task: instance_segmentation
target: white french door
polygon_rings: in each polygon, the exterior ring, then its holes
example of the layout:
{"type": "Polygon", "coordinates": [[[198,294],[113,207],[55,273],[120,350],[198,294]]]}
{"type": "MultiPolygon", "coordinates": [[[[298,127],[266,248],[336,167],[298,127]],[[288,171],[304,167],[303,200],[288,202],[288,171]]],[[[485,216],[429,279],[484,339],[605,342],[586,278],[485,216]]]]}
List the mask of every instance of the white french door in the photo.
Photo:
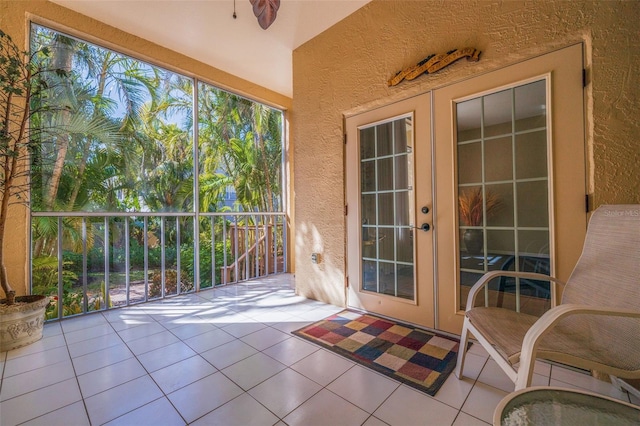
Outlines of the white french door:
{"type": "Polygon", "coordinates": [[[430,93],[346,119],[347,142],[346,148],[347,244],[348,257],[347,270],[349,279],[348,306],[428,327],[434,327],[433,294],[433,243],[431,227],[432,209],[431,187],[432,183],[430,131],[430,93]]]}
{"type": "MultiPolygon", "coordinates": [[[[468,290],[482,274],[491,270],[512,270],[552,274],[566,281],[579,257],[586,230],[585,187],[586,182],[583,108],[582,45],[576,45],[434,91],[435,156],[437,193],[437,328],[460,334],[468,290]]],[[[501,279],[491,283],[484,299],[491,305],[506,306],[540,316],[549,306],[553,293],[546,281],[501,279]]]]}
{"type": "MultiPolygon", "coordinates": [[[[495,269],[543,272],[566,281],[579,257],[586,230],[585,194],[586,190],[582,45],[578,44],[346,119],[347,142],[345,156],[347,215],[347,244],[348,306],[432,328],[460,334],[468,290],[483,273],[495,269]]],[[[554,295],[547,283],[521,280],[503,280],[491,284],[487,302],[541,315],[554,295]]]]}

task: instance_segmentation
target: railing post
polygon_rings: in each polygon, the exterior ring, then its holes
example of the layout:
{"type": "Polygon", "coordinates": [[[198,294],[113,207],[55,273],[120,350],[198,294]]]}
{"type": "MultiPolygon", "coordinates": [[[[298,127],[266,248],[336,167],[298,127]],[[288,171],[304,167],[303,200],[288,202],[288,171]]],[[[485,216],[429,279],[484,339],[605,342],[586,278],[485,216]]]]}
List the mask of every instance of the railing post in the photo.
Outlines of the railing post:
{"type": "Polygon", "coordinates": [[[234,262],[235,268],[235,282],[239,282],[239,275],[238,277],[239,271],[239,261],[238,263],[239,258],[238,254],[239,250],[238,243],[238,216],[234,214],[234,235],[235,245],[234,249],[235,263],[234,262]]]}
{"type": "Polygon", "coordinates": [[[226,216],[222,216],[223,220],[223,263],[224,279],[222,276],[224,286],[228,283],[229,279],[228,275],[229,273],[228,269],[227,250],[228,238],[227,233],[226,220],[226,216]]]}
{"type": "Polygon", "coordinates": [[[216,272],[216,262],[215,239],[215,216],[211,216],[211,254],[211,276],[212,288],[214,288],[216,284],[215,276],[216,272]]]}
{"type": "Polygon", "coordinates": [[[160,299],[165,297],[165,255],[165,246],[166,242],[165,235],[165,218],[163,215],[161,218],[161,288],[160,299]]]}
{"type": "Polygon", "coordinates": [[[278,217],[274,215],[274,245],[273,249],[274,249],[273,253],[274,259],[273,257],[274,265],[274,273],[278,273],[278,261],[277,257],[278,249],[278,217]]]}
{"type": "Polygon", "coordinates": [[[270,252],[271,230],[270,226],[271,216],[265,216],[265,220],[264,224],[265,230],[265,256],[264,254],[265,262],[265,273],[269,276],[269,264],[270,252]]]}
{"type": "Polygon", "coordinates": [[[109,256],[110,258],[109,241],[110,236],[109,229],[109,217],[105,215],[104,220],[104,269],[105,267],[104,276],[104,295],[105,309],[108,309],[110,302],[109,297],[110,285],[109,287],[110,275],[110,267],[109,256]]]}
{"type": "Polygon", "coordinates": [[[245,268],[244,266],[245,271],[244,280],[250,279],[250,261],[249,246],[250,242],[249,227],[249,216],[245,216],[244,237],[244,245],[245,259],[244,257],[245,268]]]}
{"type": "Polygon", "coordinates": [[[257,216],[253,216],[254,220],[255,228],[255,247],[254,251],[255,263],[255,272],[254,276],[257,277],[261,276],[259,268],[260,252],[260,248],[259,244],[260,238],[259,225],[258,221],[257,216]]]}
{"type": "Polygon", "coordinates": [[[61,319],[63,318],[63,300],[64,296],[63,281],[63,244],[62,237],[63,239],[62,226],[62,217],[58,217],[57,224],[57,233],[58,237],[57,242],[58,268],[58,318],[61,319]]]}
{"type": "Polygon", "coordinates": [[[176,295],[180,294],[182,289],[181,288],[182,284],[181,277],[181,265],[180,246],[180,242],[181,238],[180,229],[179,216],[176,216],[176,270],[177,276],[176,281],[177,279],[176,286],[176,295]]]}
{"type": "MultiPolygon", "coordinates": [[[[199,254],[200,246],[200,217],[197,209],[193,217],[193,239],[194,237],[193,246],[194,248],[193,265],[194,275],[193,273],[194,285],[194,291],[199,293],[200,289],[200,252],[199,254]]],[[[198,194],[197,190],[195,194],[198,194]]]]}
{"type": "Polygon", "coordinates": [[[87,244],[87,218],[83,216],[82,221],[82,236],[83,240],[82,244],[83,248],[83,263],[82,267],[83,275],[82,281],[83,295],[83,313],[88,313],[88,267],[87,244]]]}
{"type": "Polygon", "coordinates": [[[123,217],[125,226],[125,274],[126,306],[130,305],[130,243],[129,234],[130,230],[129,223],[130,219],[127,217],[123,217]]]}
{"type": "Polygon", "coordinates": [[[147,302],[149,297],[149,282],[148,278],[149,272],[149,264],[148,241],[148,218],[144,215],[143,222],[143,252],[144,274],[144,301],[147,302]]]}
{"type": "Polygon", "coordinates": [[[283,268],[282,272],[286,272],[287,270],[288,258],[288,229],[287,225],[286,216],[284,213],[281,217],[282,218],[283,236],[282,240],[283,250],[283,268]]]}

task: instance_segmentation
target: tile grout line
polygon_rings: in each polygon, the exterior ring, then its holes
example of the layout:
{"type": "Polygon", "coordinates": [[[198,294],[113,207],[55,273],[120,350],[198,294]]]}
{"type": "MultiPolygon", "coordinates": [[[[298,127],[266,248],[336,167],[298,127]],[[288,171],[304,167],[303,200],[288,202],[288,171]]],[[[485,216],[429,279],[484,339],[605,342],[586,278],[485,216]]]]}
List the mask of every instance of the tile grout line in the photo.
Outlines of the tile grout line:
{"type": "MultiPolygon", "coordinates": [[[[143,354],[137,354],[129,347],[128,342],[124,341],[118,332],[114,329],[114,330],[123,343],[132,354],[136,360],[144,370],[147,376],[161,392],[162,396],[124,413],[106,422],[107,423],[111,422],[130,413],[155,402],[163,398],[165,398],[183,420],[186,426],[187,423],[180,411],[175,407],[164,391],[155,380],[149,371],[140,360],[138,356],[143,354]]],[[[155,321],[155,323],[159,325],[167,331],[171,332],[163,324],[158,321],[151,315],[145,312],[145,315],[148,315],[151,320],[155,321]]],[[[137,379],[144,376],[139,377],[125,382],[96,394],[97,395],[137,379]]],[[[113,326],[109,320],[105,318],[109,323],[113,327],[113,326]]],[[[184,342],[179,337],[180,342],[184,342]]],[[[140,338],[145,338],[149,336],[145,336],[140,338]]],[[[132,341],[139,340],[137,339],[133,339],[132,341]]],[[[147,353],[152,351],[148,351],[143,353],[147,353]]],[[[91,423],[91,419],[89,416],[89,420],[91,423]]],[[[145,324],[141,324],[140,326],[146,325],[145,324]]],[[[162,333],[161,332],[153,334],[156,334],[162,333]]],[[[140,327],[136,326],[135,328],[140,327]]]]}
{"type": "MultiPolygon", "coordinates": [[[[214,374],[219,373],[221,374],[241,389],[243,392],[239,395],[235,397],[223,404],[204,414],[200,417],[198,419],[194,419],[192,423],[203,417],[220,408],[241,396],[247,394],[255,400],[248,392],[248,390],[246,391],[238,384],[216,367],[207,360],[201,356],[201,353],[195,350],[190,346],[179,336],[172,332],[172,329],[167,329],[166,326],[152,317],[156,322],[168,331],[177,338],[178,338],[180,342],[186,345],[193,350],[196,354],[186,359],[193,358],[197,356],[201,359],[206,362],[213,367],[216,371],[209,375],[200,378],[194,382],[188,384],[178,389],[174,390],[174,392],[187,386],[191,385],[208,377],[214,374]]],[[[189,424],[184,417],[173,403],[165,392],[162,388],[155,380],[151,374],[144,365],[138,358],[138,356],[134,352],[134,356],[141,365],[149,377],[162,393],[164,398],[168,399],[167,400],[182,419],[185,424],[189,424]]],[[[134,409],[115,418],[121,417],[129,413],[145,406],[162,398],[162,397],[152,401],[148,402],[148,403],[134,409]]],[[[218,329],[224,331],[223,329],[211,324],[213,327],[213,329],[218,329]]],[[[234,338],[234,340],[238,340],[242,341],[241,338],[232,335],[234,338]]],[[[200,333],[196,335],[190,337],[195,337],[199,335],[205,333],[200,333]]],[[[274,376],[271,376],[263,381],[263,382],[267,380],[274,376]]],[[[279,420],[283,420],[278,417],[278,416],[273,413],[279,420]]],[[[237,363],[243,361],[241,360],[235,363],[230,365],[233,365],[237,363]]],[[[261,406],[265,406],[260,403],[260,402],[256,400],[261,406]]],[[[261,382],[252,387],[252,388],[259,385],[261,382]]],[[[260,351],[256,353],[261,353],[264,351],[260,351]]],[[[194,314],[192,315],[196,316],[199,314],[194,314]]],[[[223,344],[215,347],[223,346],[223,344]]],[[[125,341],[124,343],[129,347],[125,341]]],[[[267,406],[264,408],[268,410],[267,406]]],[[[259,332],[260,330],[254,331],[259,332]]],[[[267,326],[269,326],[265,324],[261,323],[267,326]]],[[[252,332],[248,334],[253,334],[252,332]]],[[[289,366],[284,366],[287,368],[289,366]]],[[[113,419],[109,421],[116,420],[113,419]]],[[[267,354],[263,354],[267,356],[267,354]]],[[[248,357],[243,359],[247,359],[248,357]]],[[[230,367],[228,366],[224,368],[230,367]]],[[[202,298],[205,300],[207,299],[202,298]]],[[[138,339],[133,339],[136,340],[138,339]]],[[[149,352],[144,352],[147,353],[149,352]]]]}
{"type": "Polygon", "coordinates": [[[7,362],[8,351],[4,351],[6,352],[3,352],[2,366],[0,373],[0,395],[2,394],[2,390],[4,383],[4,378],[5,370],[7,362]]]}
{"type": "MultiPolygon", "coordinates": [[[[177,327],[169,328],[169,321],[162,321],[162,315],[159,310],[141,310],[150,320],[154,320],[148,324],[158,324],[163,329],[157,333],[167,331],[178,340],[176,341],[185,345],[195,352],[195,354],[184,359],[189,359],[198,356],[208,364],[214,368],[214,372],[171,392],[171,393],[211,376],[219,372],[226,378],[241,389],[241,393],[223,404],[195,419],[191,423],[197,422],[204,417],[225,406],[236,400],[240,397],[246,394],[250,397],[262,407],[275,416],[280,422],[284,423],[284,418],[297,410],[325,389],[326,390],[344,402],[361,410],[367,414],[364,423],[370,421],[372,417],[386,424],[373,413],[380,409],[403,384],[385,376],[380,375],[398,384],[397,387],[391,391],[371,413],[358,405],[346,399],[329,389],[330,386],[354,368],[356,364],[351,361],[351,366],[325,385],[319,383],[302,373],[292,368],[293,365],[306,359],[316,353],[321,349],[331,353],[324,348],[317,345],[313,345],[315,350],[312,352],[303,356],[290,365],[281,361],[270,355],[266,351],[293,338],[305,343],[313,343],[302,339],[288,331],[284,331],[277,328],[277,324],[284,322],[299,322],[307,325],[314,322],[297,316],[281,309],[277,299],[274,299],[274,304],[267,307],[262,312],[253,310],[250,307],[246,309],[236,309],[239,308],[244,308],[246,304],[253,305],[257,304],[262,300],[268,299],[268,292],[274,293],[279,291],[276,287],[262,288],[256,288],[246,284],[241,288],[236,288],[236,292],[232,291],[232,286],[227,287],[218,295],[212,299],[208,299],[197,294],[199,298],[190,298],[174,305],[167,303],[164,307],[162,303],[157,306],[171,309],[172,306],[184,306],[193,308],[194,313],[184,315],[175,318],[192,318],[197,319],[198,315],[211,308],[210,303],[218,299],[236,299],[225,302],[219,306],[234,315],[244,316],[253,323],[260,324],[263,328],[254,331],[238,337],[226,331],[220,324],[211,322],[212,330],[220,330],[231,335],[233,339],[208,350],[217,348],[233,342],[241,342],[251,347],[257,353],[250,355],[252,356],[260,353],[285,366],[283,369],[255,384],[246,390],[201,355],[206,351],[200,352],[195,350],[182,338],[177,334],[181,334],[175,331],[177,327]],[[319,386],[318,390],[313,393],[307,398],[291,409],[281,418],[258,400],[249,392],[253,389],[287,370],[300,374],[304,378],[319,386]],[[259,333],[268,329],[277,331],[287,336],[284,340],[278,341],[262,349],[259,349],[241,340],[250,335],[259,333]],[[269,314],[270,312],[275,313],[274,317],[278,318],[281,313],[289,318],[278,321],[261,321],[256,318],[262,318],[263,313],[269,314]],[[246,315],[245,312],[251,312],[253,315],[246,315]],[[201,307],[204,303],[207,307],[201,307]]],[[[128,328],[118,331],[115,330],[115,321],[112,322],[104,313],[112,311],[98,312],[109,326],[118,336],[119,341],[132,353],[132,357],[142,366],[143,370],[146,374],[139,377],[111,387],[100,392],[96,395],[137,379],[146,375],[160,391],[162,396],[130,410],[126,413],[122,413],[117,417],[108,421],[108,423],[158,401],[163,398],[167,400],[172,408],[178,415],[186,425],[185,417],[171,401],[168,396],[155,380],[148,369],[141,361],[139,357],[151,351],[149,351],[138,354],[134,353],[129,346],[129,343],[149,336],[143,336],[125,343],[123,338],[120,334],[121,331],[137,328],[138,326],[128,328]]],[[[458,411],[450,424],[454,424],[460,418],[464,406],[470,399],[474,388],[480,383],[489,387],[501,390],[485,383],[480,381],[483,370],[485,370],[489,362],[490,358],[483,357],[483,361],[477,377],[473,379],[471,387],[469,391],[458,408],[428,395],[425,396],[458,411]]],[[[83,395],[73,356],[71,358],[71,351],[69,343],[67,339],[67,334],[81,331],[84,329],[76,329],[65,332],[64,328],[60,325],[61,334],[66,347],[66,354],[71,363],[72,368],[83,405],[85,414],[91,424],[91,420],[86,403],[86,399],[83,395]]],[[[8,351],[0,356],[0,362],[4,361],[0,373],[0,378],[2,378],[2,385],[0,385],[0,391],[2,391],[2,387],[7,385],[4,382],[7,366],[8,351]]],[[[25,421],[28,422],[74,404],[78,401],[72,403],[25,421]]],[[[547,385],[550,385],[554,366],[551,366],[546,380],[547,385]]],[[[249,358],[250,356],[224,367],[226,368],[230,367],[249,358]]],[[[484,422],[484,420],[465,412],[465,416],[469,416],[484,422]]],[[[185,340],[199,336],[210,331],[206,331],[189,337],[185,340]]],[[[322,309],[325,305],[314,306],[313,310],[322,309]]],[[[100,350],[109,351],[115,346],[109,346],[100,350]]],[[[84,339],[73,343],[75,344],[90,339],[84,339]]],[[[625,393],[626,399],[630,401],[629,395],[625,393]]],[[[602,392],[594,391],[596,393],[602,393],[607,390],[603,388],[602,392]]],[[[94,351],[80,356],[88,355],[98,351],[94,351]]],[[[43,351],[46,351],[59,348],[50,348],[43,351]]],[[[577,386],[580,389],[591,389],[577,386]]],[[[87,374],[98,369],[83,373],[87,374]]],[[[560,366],[558,371],[564,371],[560,366]]],[[[555,379],[562,383],[566,381],[555,379]]],[[[97,327],[101,325],[94,325],[91,327],[97,327]]],[[[177,362],[172,362],[169,366],[174,364],[177,362]]],[[[190,310],[185,307],[185,311],[190,310]]],[[[231,323],[223,325],[229,326],[231,323]]],[[[128,309],[127,306],[122,309],[128,309]]],[[[372,373],[380,374],[374,371],[372,373]]],[[[53,364],[55,365],[64,361],[53,364]]],[[[213,318],[217,318],[216,314],[213,318]]],[[[62,350],[60,354],[62,358],[62,350]]],[[[118,363],[108,364],[113,365],[118,363]]],[[[42,368],[50,367],[46,366],[42,368]]]]}
{"type": "MultiPolygon", "coordinates": [[[[461,412],[472,417],[477,418],[477,417],[465,412],[463,412],[463,408],[465,404],[468,400],[474,388],[478,382],[480,377],[490,358],[486,358],[484,362],[478,373],[478,376],[474,380],[471,388],[469,392],[463,401],[459,408],[458,412],[454,418],[452,424],[452,426],[460,415],[461,412]]],[[[484,422],[484,420],[480,419],[479,420],[484,422]]],[[[451,372],[454,374],[456,372],[451,372]]],[[[461,374],[462,376],[462,371],[461,374]]]]}

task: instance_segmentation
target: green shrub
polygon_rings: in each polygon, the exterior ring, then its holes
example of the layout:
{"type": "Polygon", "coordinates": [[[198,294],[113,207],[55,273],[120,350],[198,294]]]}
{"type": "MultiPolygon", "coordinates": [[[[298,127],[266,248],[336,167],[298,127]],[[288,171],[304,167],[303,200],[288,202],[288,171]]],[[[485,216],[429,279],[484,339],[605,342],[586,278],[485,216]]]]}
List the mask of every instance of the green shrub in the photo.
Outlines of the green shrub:
{"type": "MultiPolygon", "coordinates": [[[[212,287],[212,255],[210,243],[207,245],[201,245],[199,253],[200,267],[200,288],[212,287]]],[[[184,244],[181,250],[181,257],[182,263],[189,276],[192,281],[194,280],[194,249],[192,244],[184,244]]],[[[215,278],[218,285],[221,281],[221,274],[220,270],[224,263],[224,244],[221,240],[215,243],[215,278]]],[[[228,264],[233,260],[229,249],[227,255],[228,264]]]]}
{"type": "Polygon", "coordinates": [[[70,251],[63,251],[63,262],[65,265],[65,269],[74,273],[79,276],[83,274],[83,257],[82,253],[78,253],[70,251]]]}
{"type": "MultiPolygon", "coordinates": [[[[149,286],[149,298],[156,298],[162,296],[162,277],[161,270],[153,273],[150,285],[149,286]]],[[[177,271],[174,269],[165,269],[165,294],[175,294],[177,286],[177,271]]],[[[181,293],[192,291],[194,288],[193,280],[189,279],[188,274],[183,270],[181,270],[180,289],[181,293]]]]}
{"type": "MultiPolygon", "coordinates": [[[[45,295],[58,295],[58,258],[51,256],[43,256],[32,259],[32,294],[45,295]]],[[[62,274],[64,291],[69,291],[78,280],[78,275],[74,272],[72,262],[67,261],[63,261],[63,269],[62,274]]]]}

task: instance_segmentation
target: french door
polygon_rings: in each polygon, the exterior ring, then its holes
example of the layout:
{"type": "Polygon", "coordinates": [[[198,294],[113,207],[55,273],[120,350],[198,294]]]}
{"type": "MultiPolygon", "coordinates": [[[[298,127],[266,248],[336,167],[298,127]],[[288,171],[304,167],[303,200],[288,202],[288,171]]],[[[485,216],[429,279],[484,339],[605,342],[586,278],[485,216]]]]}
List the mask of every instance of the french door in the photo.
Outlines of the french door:
{"type": "MultiPolygon", "coordinates": [[[[585,189],[586,178],[584,122],[582,45],[578,44],[346,119],[346,165],[348,306],[432,328],[460,334],[468,290],[483,273],[492,270],[513,270],[551,274],[566,281],[580,254],[586,230],[585,189]]],[[[491,283],[485,299],[490,305],[505,306],[538,315],[548,308],[555,294],[546,282],[504,279],[491,283]]]]}
{"type": "Polygon", "coordinates": [[[348,306],[428,327],[434,327],[433,245],[432,218],[432,190],[430,116],[430,93],[346,119],[347,140],[346,153],[347,242],[348,301],[348,306]]]}
{"type": "MultiPolygon", "coordinates": [[[[437,216],[437,328],[460,334],[468,290],[483,273],[493,270],[511,270],[552,274],[566,282],[580,254],[586,230],[585,187],[586,183],[583,108],[582,45],[576,45],[434,91],[435,155],[437,192],[436,202],[437,216]]],[[[554,295],[547,281],[503,279],[490,283],[484,299],[490,305],[507,307],[540,316],[549,306],[554,295]]]]}

